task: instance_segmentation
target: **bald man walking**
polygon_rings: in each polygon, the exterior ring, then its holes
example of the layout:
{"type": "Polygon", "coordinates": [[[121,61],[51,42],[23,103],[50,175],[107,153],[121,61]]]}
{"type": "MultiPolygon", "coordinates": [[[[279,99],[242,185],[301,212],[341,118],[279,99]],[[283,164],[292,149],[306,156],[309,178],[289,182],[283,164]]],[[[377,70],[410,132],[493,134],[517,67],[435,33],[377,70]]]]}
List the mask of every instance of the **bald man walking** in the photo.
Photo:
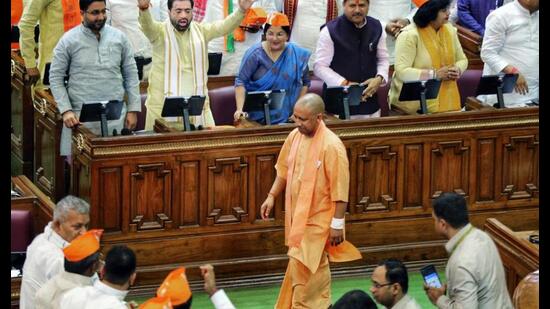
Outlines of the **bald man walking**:
{"type": "Polygon", "coordinates": [[[344,217],[347,205],[349,186],[349,165],[345,147],[339,137],[326,127],[323,120],[324,104],[320,96],[311,93],[303,96],[296,102],[292,117],[297,126],[288,136],[281,150],[276,164],[277,176],[265,201],[261,206],[262,219],[267,219],[274,205],[275,197],[285,189],[285,242],[289,248],[288,255],[290,259],[277,303],[275,308],[327,308],[331,305],[330,289],[329,246],[336,246],[344,240],[344,217]]]}

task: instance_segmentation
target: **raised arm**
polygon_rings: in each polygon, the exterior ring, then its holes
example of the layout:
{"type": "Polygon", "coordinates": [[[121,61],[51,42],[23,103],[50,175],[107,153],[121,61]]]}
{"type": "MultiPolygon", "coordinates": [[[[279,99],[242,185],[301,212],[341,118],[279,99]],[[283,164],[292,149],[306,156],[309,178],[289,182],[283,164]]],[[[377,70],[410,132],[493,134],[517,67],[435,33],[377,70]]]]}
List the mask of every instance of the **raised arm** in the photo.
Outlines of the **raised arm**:
{"type": "Polygon", "coordinates": [[[138,20],[143,32],[152,44],[157,40],[158,40],[161,35],[162,31],[162,23],[154,21],[149,10],[150,5],[150,0],[138,0],[138,7],[140,11],[138,20]]]}

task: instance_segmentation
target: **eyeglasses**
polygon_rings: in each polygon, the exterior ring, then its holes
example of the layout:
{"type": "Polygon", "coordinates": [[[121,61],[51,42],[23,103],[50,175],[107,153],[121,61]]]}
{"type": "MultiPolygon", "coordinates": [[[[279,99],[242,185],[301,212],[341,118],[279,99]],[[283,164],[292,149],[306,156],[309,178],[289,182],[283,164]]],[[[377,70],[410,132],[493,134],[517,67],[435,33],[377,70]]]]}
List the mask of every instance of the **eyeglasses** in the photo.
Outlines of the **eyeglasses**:
{"type": "Polygon", "coordinates": [[[377,289],[379,289],[385,286],[388,286],[393,284],[394,283],[389,283],[381,284],[374,282],[373,283],[373,287],[377,289]]]}
{"type": "Polygon", "coordinates": [[[87,11],[85,12],[93,16],[98,16],[99,14],[106,15],[109,10],[110,9],[101,9],[103,10],[99,10],[87,11]]]}

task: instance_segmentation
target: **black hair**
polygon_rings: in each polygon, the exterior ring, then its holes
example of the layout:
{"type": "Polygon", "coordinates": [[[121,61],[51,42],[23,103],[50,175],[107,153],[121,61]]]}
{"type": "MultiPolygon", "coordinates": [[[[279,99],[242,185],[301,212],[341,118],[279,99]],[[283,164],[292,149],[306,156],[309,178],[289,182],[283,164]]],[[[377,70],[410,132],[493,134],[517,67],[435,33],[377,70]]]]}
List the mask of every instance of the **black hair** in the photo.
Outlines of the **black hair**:
{"type": "Polygon", "coordinates": [[[414,23],[420,28],[426,27],[432,21],[436,20],[439,12],[446,9],[450,6],[450,0],[429,0],[422,5],[417,11],[413,18],[414,23]]]}
{"type": "Polygon", "coordinates": [[[136,258],[135,254],[131,249],[126,246],[122,245],[116,245],[111,248],[108,252],[106,256],[104,270],[105,268],[104,279],[107,281],[114,284],[121,285],[127,283],[131,275],[135,272],[136,266],[136,258]]]}
{"type": "Polygon", "coordinates": [[[173,309],[190,309],[192,304],[192,294],[191,296],[185,303],[175,306],[173,306],[173,309]]]}
{"type": "Polygon", "coordinates": [[[346,293],[339,299],[336,302],[330,309],[376,309],[377,307],[373,299],[365,292],[361,290],[353,290],[346,293]]]}
{"type": "Polygon", "coordinates": [[[173,2],[178,1],[189,1],[191,4],[191,8],[195,7],[194,6],[194,0],[167,0],[167,4],[168,10],[171,10],[173,5],[173,2]]]}
{"type": "MultiPolygon", "coordinates": [[[[287,34],[288,38],[290,38],[291,30],[290,26],[281,26],[282,30],[287,34]]],[[[271,24],[266,23],[264,26],[264,33],[263,31],[264,37],[265,37],[269,28],[271,27],[271,24]]]]}
{"type": "Polygon", "coordinates": [[[406,266],[399,260],[395,259],[386,259],[381,262],[377,265],[386,267],[386,272],[385,279],[390,283],[399,283],[401,287],[404,295],[408,290],[408,275],[406,266]]]}
{"type": "Polygon", "coordinates": [[[90,271],[94,264],[98,262],[100,254],[99,252],[95,252],[95,253],[79,261],[75,262],[68,261],[65,257],[64,262],[64,268],[66,272],[83,275],[85,276],[93,272],[90,271]]]}
{"type": "Polygon", "coordinates": [[[88,7],[94,2],[101,2],[106,3],[106,0],[79,0],[79,6],[81,11],[87,11],[88,7]]]}
{"type": "Polygon", "coordinates": [[[456,229],[462,228],[469,223],[468,213],[466,200],[463,196],[453,193],[448,192],[442,194],[432,202],[432,205],[434,213],[437,218],[443,219],[452,227],[456,229]]]}

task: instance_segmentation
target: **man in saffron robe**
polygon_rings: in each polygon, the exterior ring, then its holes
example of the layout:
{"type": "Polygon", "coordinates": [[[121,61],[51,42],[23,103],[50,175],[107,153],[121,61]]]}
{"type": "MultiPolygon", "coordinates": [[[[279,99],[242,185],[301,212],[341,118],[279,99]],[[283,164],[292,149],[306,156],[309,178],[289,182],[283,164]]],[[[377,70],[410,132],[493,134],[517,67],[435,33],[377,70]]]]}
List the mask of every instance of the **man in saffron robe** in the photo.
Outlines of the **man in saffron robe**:
{"type": "MultiPolygon", "coordinates": [[[[151,130],[156,119],[161,117],[165,96],[190,96],[195,95],[208,96],[207,84],[208,58],[207,53],[207,45],[210,40],[227,34],[239,26],[247,11],[256,0],[239,0],[239,8],[223,20],[211,23],[198,23],[193,21],[194,0],[168,0],[169,19],[162,23],[153,21],[149,8],[151,0],[138,0],[138,6],[140,10],[139,22],[145,35],[150,41],[153,47],[152,65],[148,80],[149,84],[146,103],[147,111],[145,129],[151,130]]],[[[215,125],[212,113],[209,107],[209,101],[207,97],[201,116],[192,116],[190,120],[196,126],[211,127],[215,125]]]]}
{"type": "Polygon", "coordinates": [[[290,259],[277,303],[275,308],[327,308],[331,305],[330,288],[330,276],[329,261],[344,261],[341,256],[347,256],[347,260],[353,260],[361,257],[360,253],[350,243],[344,243],[344,217],[347,205],[349,186],[349,165],[345,148],[338,136],[328,129],[323,122],[324,103],[319,95],[308,93],[299,99],[294,107],[293,118],[298,127],[289,134],[280,152],[276,165],[277,175],[268,195],[261,207],[262,218],[267,219],[274,205],[275,197],[285,189],[285,242],[289,248],[288,255],[290,259]],[[340,259],[336,259],[335,251],[339,251],[340,259]]]}

